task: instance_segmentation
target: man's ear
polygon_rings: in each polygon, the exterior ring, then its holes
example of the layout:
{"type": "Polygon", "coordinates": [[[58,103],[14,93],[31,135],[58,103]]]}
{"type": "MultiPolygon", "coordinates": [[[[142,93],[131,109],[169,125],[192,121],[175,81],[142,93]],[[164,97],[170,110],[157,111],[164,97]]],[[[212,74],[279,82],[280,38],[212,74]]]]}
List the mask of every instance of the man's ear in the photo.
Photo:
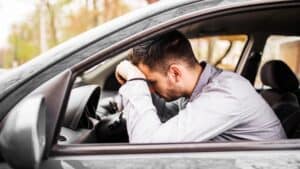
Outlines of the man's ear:
{"type": "Polygon", "coordinates": [[[181,66],[177,64],[171,64],[169,67],[167,76],[168,76],[169,79],[174,82],[178,82],[181,78],[182,77],[182,73],[181,66]]]}

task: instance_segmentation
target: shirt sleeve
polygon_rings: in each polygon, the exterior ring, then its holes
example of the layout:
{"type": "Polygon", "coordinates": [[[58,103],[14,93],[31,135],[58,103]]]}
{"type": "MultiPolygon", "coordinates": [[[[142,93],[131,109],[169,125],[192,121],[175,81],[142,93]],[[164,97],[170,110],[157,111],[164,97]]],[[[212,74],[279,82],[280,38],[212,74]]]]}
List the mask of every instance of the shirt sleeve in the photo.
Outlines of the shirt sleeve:
{"type": "Polygon", "coordinates": [[[152,98],[152,102],[156,109],[157,113],[158,116],[161,122],[163,123],[167,121],[173,117],[178,114],[179,110],[178,100],[170,102],[166,102],[166,101],[155,94],[151,93],[152,98]]]}
{"type": "Polygon", "coordinates": [[[127,121],[127,127],[130,143],[156,143],[185,142],[204,141],[208,141],[229,129],[235,126],[239,123],[240,119],[239,113],[237,109],[239,103],[237,99],[229,93],[226,89],[218,88],[214,88],[206,92],[201,93],[201,96],[186,105],[186,108],[182,110],[175,116],[162,124],[157,115],[156,109],[151,100],[151,96],[147,84],[142,81],[132,81],[122,86],[119,92],[123,99],[124,108],[123,112],[127,121]]]}

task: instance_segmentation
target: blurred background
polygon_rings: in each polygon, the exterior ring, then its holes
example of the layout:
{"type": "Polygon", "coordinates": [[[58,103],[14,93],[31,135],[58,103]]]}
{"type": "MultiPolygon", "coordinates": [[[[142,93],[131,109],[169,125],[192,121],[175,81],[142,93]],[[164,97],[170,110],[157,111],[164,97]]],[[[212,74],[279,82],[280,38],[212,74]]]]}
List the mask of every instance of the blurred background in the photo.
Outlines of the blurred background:
{"type": "Polygon", "coordinates": [[[136,9],[141,8],[159,0],[0,0],[0,18],[1,22],[0,33],[0,68],[11,68],[16,67],[39,55],[41,53],[67,40],[72,37],[99,25],[100,25],[114,18],[136,9]]]}

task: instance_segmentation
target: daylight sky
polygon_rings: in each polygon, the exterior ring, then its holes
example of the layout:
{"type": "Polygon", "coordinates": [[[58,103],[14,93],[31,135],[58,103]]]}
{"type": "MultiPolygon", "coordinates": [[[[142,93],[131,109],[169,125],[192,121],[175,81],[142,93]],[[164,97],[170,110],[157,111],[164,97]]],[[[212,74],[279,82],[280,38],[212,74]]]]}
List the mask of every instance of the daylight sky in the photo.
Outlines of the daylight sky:
{"type": "Polygon", "coordinates": [[[0,19],[1,23],[0,32],[0,45],[1,47],[6,45],[7,37],[12,25],[21,21],[32,11],[35,9],[35,0],[0,0],[0,19]]]}

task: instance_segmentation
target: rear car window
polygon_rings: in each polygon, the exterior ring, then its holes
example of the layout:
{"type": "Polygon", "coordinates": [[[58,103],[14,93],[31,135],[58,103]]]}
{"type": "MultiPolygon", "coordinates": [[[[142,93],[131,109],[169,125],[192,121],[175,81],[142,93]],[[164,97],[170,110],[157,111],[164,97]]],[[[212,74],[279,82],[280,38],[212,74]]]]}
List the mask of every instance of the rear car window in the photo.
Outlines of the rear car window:
{"type": "Polygon", "coordinates": [[[262,81],[261,83],[260,71],[262,66],[267,62],[271,60],[280,60],[286,63],[296,75],[299,81],[300,77],[300,36],[286,36],[272,35],[268,37],[263,53],[262,58],[260,65],[259,71],[256,78],[255,83],[255,87],[258,88],[262,88],[263,86],[262,81]]]}

